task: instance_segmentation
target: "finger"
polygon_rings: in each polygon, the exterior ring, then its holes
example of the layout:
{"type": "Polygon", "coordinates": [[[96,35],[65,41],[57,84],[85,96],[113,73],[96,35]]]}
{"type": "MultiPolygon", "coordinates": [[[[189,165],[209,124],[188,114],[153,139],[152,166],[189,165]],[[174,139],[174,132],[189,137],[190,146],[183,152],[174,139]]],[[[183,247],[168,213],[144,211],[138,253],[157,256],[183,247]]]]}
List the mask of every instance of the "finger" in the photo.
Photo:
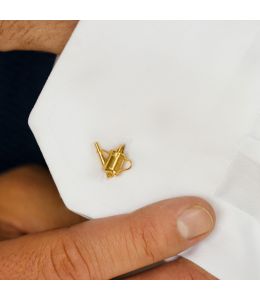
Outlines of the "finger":
{"type": "Polygon", "coordinates": [[[175,255],[198,242],[207,236],[214,226],[215,219],[213,210],[208,203],[199,198],[191,197],[184,197],[162,201],[146,207],[130,214],[85,222],[74,226],[68,229],[54,231],[48,233],[23,237],[15,240],[3,242],[0,246],[0,269],[3,277],[14,277],[21,276],[27,278],[63,278],[92,279],[103,279],[112,278],[175,255]],[[8,262],[8,268],[2,264],[8,262]]]}
{"type": "Polygon", "coordinates": [[[180,257],[174,261],[167,263],[165,263],[159,266],[131,276],[129,276],[125,279],[132,280],[211,280],[218,279],[197,265],[190,261],[184,258],[180,257]]]}
{"type": "Polygon", "coordinates": [[[23,233],[31,233],[69,226],[83,221],[84,219],[68,210],[64,205],[60,197],[53,181],[48,171],[42,167],[34,166],[24,166],[5,173],[0,176],[0,237],[8,238],[12,238],[23,233]]]}

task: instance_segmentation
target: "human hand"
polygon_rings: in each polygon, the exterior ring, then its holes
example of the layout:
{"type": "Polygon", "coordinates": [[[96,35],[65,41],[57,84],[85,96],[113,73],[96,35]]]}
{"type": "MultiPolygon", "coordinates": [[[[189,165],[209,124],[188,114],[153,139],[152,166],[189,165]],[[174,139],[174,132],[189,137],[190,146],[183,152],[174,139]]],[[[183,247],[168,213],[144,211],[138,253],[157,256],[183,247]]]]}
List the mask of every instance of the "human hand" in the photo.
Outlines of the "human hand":
{"type": "MultiPolygon", "coordinates": [[[[214,226],[215,218],[214,212],[208,203],[201,199],[193,197],[183,197],[161,201],[128,214],[82,222],[82,218],[66,210],[61,201],[48,173],[37,167],[25,167],[0,176],[0,222],[9,214],[12,231],[12,239],[0,242],[0,279],[110,279],[159,262],[168,257],[174,256],[202,240],[210,233],[214,226]],[[19,237],[23,233],[28,233],[19,237]]],[[[148,270],[124,276],[128,279],[213,279],[214,277],[191,262],[182,257],[172,262],[163,264],[148,270]]],[[[2,226],[2,231],[11,226],[2,226]]],[[[8,224],[7,217],[4,224],[8,224]]]]}

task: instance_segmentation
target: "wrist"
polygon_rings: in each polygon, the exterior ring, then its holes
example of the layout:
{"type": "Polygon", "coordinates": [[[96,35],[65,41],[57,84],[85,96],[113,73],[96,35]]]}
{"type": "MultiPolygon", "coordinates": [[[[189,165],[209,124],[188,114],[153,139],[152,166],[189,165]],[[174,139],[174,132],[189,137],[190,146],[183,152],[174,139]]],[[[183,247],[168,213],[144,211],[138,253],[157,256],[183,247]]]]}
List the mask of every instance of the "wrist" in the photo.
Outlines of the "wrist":
{"type": "Polygon", "coordinates": [[[0,21],[0,51],[23,50],[44,51],[53,53],[58,54],[62,51],[75,27],[78,21],[71,20],[69,21],[0,21]]]}

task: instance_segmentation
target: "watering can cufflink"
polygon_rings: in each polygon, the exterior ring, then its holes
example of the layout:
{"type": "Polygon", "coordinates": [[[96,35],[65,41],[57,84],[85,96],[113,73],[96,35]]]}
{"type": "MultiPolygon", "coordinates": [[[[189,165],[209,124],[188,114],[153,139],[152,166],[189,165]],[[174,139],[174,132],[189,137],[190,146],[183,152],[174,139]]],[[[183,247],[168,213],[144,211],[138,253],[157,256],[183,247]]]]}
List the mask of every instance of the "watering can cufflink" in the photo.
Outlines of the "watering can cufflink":
{"type": "Polygon", "coordinates": [[[103,169],[106,174],[107,178],[109,178],[120,175],[122,173],[128,170],[132,167],[132,162],[131,160],[127,158],[126,154],[124,153],[125,149],[125,145],[120,145],[118,148],[114,149],[108,151],[101,148],[99,144],[96,141],[95,146],[102,165],[103,169]]]}

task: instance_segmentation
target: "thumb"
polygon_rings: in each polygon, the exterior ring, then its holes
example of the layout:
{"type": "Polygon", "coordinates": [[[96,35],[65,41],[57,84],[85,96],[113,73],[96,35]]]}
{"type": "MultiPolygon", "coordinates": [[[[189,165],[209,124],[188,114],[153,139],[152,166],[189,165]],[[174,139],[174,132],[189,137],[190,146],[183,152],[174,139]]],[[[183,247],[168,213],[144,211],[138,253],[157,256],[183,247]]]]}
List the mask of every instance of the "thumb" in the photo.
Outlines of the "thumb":
{"type": "Polygon", "coordinates": [[[195,244],[207,236],[214,226],[215,218],[213,210],[207,202],[199,198],[193,197],[182,197],[180,198],[166,200],[153,204],[129,214],[94,220],[76,225],[69,228],[25,236],[17,239],[0,243],[0,277],[6,279],[14,278],[37,279],[59,279],[109,279],[157,262],[168,257],[173,256],[195,244]]]}

